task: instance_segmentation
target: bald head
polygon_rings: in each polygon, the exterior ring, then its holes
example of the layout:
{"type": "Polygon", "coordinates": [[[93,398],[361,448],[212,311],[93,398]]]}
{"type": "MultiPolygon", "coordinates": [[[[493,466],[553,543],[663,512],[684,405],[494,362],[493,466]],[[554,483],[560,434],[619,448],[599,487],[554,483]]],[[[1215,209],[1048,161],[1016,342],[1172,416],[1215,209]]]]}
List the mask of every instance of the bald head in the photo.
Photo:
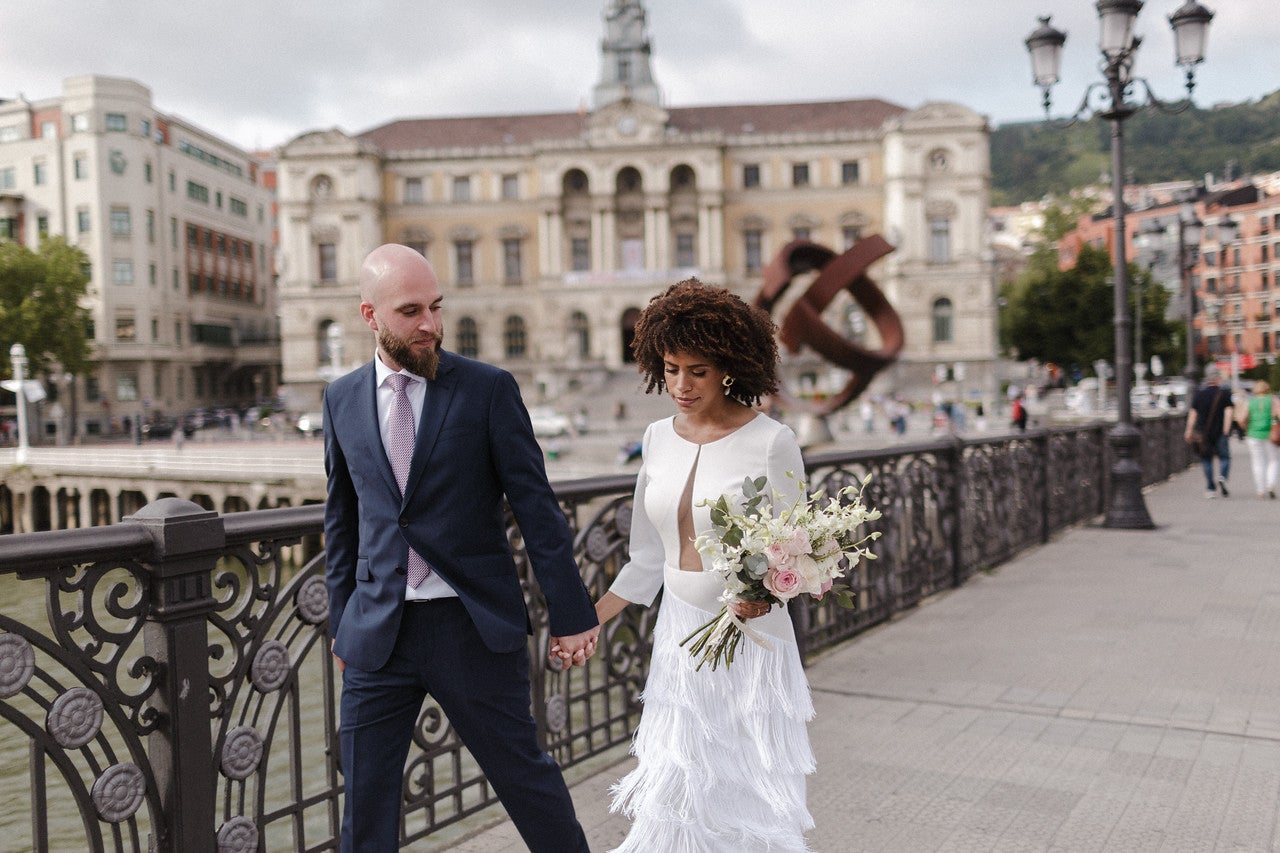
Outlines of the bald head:
{"type": "Polygon", "coordinates": [[[400,244],[383,244],[369,253],[362,264],[358,282],[362,302],[377,305],[384,297],[388,288],[425,275],[435,282],[435,273],[427,260],[415,250],[400,244]]]}

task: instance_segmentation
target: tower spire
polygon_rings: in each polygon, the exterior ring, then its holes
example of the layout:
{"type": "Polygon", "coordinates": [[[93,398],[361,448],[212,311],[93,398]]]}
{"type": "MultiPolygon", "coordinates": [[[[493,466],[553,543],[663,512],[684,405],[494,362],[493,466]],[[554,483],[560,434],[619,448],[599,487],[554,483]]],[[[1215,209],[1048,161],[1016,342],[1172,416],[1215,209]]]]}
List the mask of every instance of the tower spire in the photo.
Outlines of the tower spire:
{"type": "Polygon", "coordinates": [[[626,98],[661,106],[661,94],[651,74],[651,43],[647,35],[645,10],[640,0],[610,0],[604,14],[605,36],[601,44],[601,77],[593,90],[592,101],[595,109],[626,98]]]}

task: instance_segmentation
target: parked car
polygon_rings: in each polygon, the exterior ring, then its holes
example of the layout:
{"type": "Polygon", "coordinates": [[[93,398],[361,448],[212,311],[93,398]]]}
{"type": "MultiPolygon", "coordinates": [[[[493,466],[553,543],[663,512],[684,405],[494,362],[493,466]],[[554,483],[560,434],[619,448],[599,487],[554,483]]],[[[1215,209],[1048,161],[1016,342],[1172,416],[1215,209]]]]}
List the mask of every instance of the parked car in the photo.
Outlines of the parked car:
{"type": "Polygon", "coordinates": [[[141,429],[142,435],[147,438],[158,439],[170,438],[177,428],[177,424],[176,420],[168,418],[156,418],[147,421],[142,424],[141,429]]]}
{"type": "Polygon", "coordinates": [[[296,429],[305,435],[315,435],[323,432],[323,413],[318,411],[305,413],[299,416],[295,424],[296,429]]]}
{"type": "Polygon", "coordinates": [[[549,407],[535,407],[530,409],[529,413],[535,436],[542,438],[558,437],[566,435],[571,431],[571,421],[567,416],[549,407]]]}

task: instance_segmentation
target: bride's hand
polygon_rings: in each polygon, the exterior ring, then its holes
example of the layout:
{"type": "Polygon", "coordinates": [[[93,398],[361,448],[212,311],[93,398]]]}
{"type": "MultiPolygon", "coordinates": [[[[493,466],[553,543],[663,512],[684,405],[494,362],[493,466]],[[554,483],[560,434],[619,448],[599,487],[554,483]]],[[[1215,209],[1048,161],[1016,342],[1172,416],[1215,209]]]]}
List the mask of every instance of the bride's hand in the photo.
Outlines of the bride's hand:
{"type": "Polygon", "coordinates": [[[768,602],[754,601],[736,601],[731,605],[734,613],[741,619],[748,619],[757,618],[762,616],[769,612],[771,606],[768,602]]]}

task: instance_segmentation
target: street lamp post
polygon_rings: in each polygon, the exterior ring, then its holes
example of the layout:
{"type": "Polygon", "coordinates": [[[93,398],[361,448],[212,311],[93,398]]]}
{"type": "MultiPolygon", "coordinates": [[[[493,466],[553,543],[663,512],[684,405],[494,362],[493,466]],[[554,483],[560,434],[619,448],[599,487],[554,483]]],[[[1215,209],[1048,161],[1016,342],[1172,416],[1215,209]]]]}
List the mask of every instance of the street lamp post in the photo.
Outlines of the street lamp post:
{"type": "Polygon", "coordinates": [[[15,455],[15,463],[19,465],[26,464],[29,453],[25,387],[25,371],[28,361],[25,351],[25,347],[20,343],[16,343],[11,346],[10,351],[14,374],[18,435],[18,443],[15,455]]]}
{"type": "Polygon", "coordinates": [[[1177,224],[1179,270],[1182,278],[1186,329],[1186,356],[1183,374],[1187,384],[1188,407],[1197,385],[1197,372],[1195,360],[1195,330],[1194,326],[1195,306],[1195,294],[1192,282],[1192,270],[1195,265],[1202,232],[1202,222],[1196,217],[1193,206],[1185,205],[1180,212],[1177,224]]]}
{"type": "MultiPolygon", "coordinates": [[[[1142,106],[1129,103],[1126,97],[1135,85],[1142,86],[1150,105],[1174,113],[1190,107],[1190,95],[1194,87],[1194,67],[1203,60],[1208,25],[1214,13],[1189,0],[1169,18],[1175,34],[1176,63],[1186,69],[1187,99],[1176,106],[1159,101],[1145,79],[1132,76],[1133,64],[1141,39],[1133,34],[1134,25],[1143,0],[1099,0],[1095,5],[1099,16],[1102,83],[1091,83],[1074,115],[1061,124],[1070,125],[1091,112],[1111,122],[1111,146],[1114,235],[1113,255],[1114,279],[1115,372],[1118,401],[1117,424],[1108,434],[1114,458],[1104,524],[1109,527],[1146,530],[1154,527],[1141,492],[1140,435],[1133,423],[1130,394],[1132,317],[1129,306],[1123,185],[1124,181],[1123,122],[1142,106]],[[1102,92],[1099,108],[1089,109],[1095,92],[1102,92]]],[[[1040,26],[1026,39],[1036,85],[1041,88],[1047,118],[1051,103],[1050,90],[1059,78],[1060,60],[1066,34],[1050,26],[1050,17],[1042,17],[1040,26]]]]}

